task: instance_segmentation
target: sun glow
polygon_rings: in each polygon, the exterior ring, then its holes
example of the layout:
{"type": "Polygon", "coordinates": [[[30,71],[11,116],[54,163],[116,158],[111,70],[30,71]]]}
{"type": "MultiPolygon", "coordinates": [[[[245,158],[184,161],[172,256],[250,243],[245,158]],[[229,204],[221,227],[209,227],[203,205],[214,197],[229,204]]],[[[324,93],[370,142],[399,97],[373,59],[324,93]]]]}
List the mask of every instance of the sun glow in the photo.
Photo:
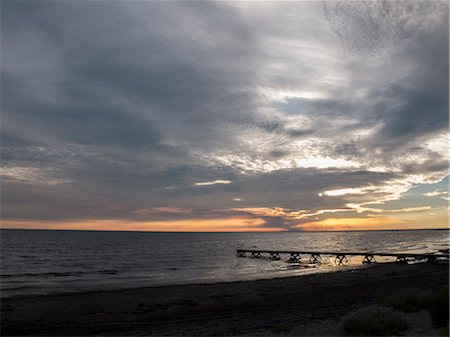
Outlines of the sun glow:
{"type": "Polygon", "coordinates": [[[265,220],[257,218],[237,218],[217,219],[194,219],[174,221],[147,221],[143,222],[124,220],[95,220],[65,221],[61,222],[55,221],[50,221],[10,220],[2,222],[2,228],[27,229],[42,229],[65,230],[93,230],[116,231],[143,231],[186,232],[238,232],[261,231],[281,231],[282,229],[275,227],[265,227],[265,220]]]}
{"type": "Polygon", "coordinates": [[[400,220],[393,222],[392,220],[387,224],[386,219],[382,218],[329,218],[324,220],[315,222],[309,222],[296,226],[304,230],[308,230],[312,231],[319,230],[358,230],[365,229],[363,230],[380,229],[391,229],[395,228],[399,229],[404,228],[410,228],[404,223],[400,220]]]}

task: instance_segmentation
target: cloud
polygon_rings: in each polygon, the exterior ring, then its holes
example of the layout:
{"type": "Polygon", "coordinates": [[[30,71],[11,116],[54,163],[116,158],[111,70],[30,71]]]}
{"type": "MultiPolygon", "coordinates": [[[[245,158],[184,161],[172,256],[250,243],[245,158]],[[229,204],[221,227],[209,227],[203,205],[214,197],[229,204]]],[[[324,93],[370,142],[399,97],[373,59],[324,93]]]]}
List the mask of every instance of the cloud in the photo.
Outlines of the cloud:
{"type": "Polygon", "coordinates": [[[431,135],[448,129],[448,4],[444,2],[374,1],[366,2],[338,1],[324,3],[325,13],[332,29],[346,50],[349,57],[354,59],[354,67],[359,68],[359,60],[362,59],[373,64],[361,68],[361,72],[355,71],[362,79],[355,79],[355,85],[363,85],[365,100],[371,103],[367,108],[372,117],[364,116],[366,121],[378,123],[379,127],[367,142],[369,146],[386,151],[396,151],[400,148],[422,141],[431,135]],[[376,68],[378,74],[373,73],[376,68]]]}
{"type": "Polygon", "coordinates": [[[195,186],[207,186],[219,184],[229,184],[232,182],[229,180],[213,180],[215,181],[198,182],[194,183],[195,186]]]}
{"type": "MultiPolygon", "coordinates": [[[[2,7],[2,101],[3,217],[9,219],[74,221],[90,219],[143,221],[245,217],[264,227],[293,228],[306,219],[351,216],[364,209],[380,209],[376,205],[399,201],[414,186],[441,182],[448,174],[448,5],[444,2],[363,1],[307,2],[268,2],[256,7],[239,2],[77,2],[10,2],[2,7]],[[273,211],[252,212],[248,209],[261,209],[273,211]],[[294,214],[300,210],[305,213],[299,218],[294,214]]],[[[395,209],[409,209],[411,205],[405,204],[395,209]]],[[[369,217],[371,211],[358,213],[369,217]]]]}
{"type": "Polygon", "coordinates": [[[449,192],[448,191],[444,191],[439,189],[431,192],[424,193],[423,195],[427,197],[440,197],[440,198],[445,200],[450,201],[449,194],[449,192]]]}
{"type": "Polygon", "coordinates": [[[437,190],[435,191],[434,191],[422,194],[425,195],[423,196],[430,197],[441,196],[448,195],[448,191],[437,190]]]}

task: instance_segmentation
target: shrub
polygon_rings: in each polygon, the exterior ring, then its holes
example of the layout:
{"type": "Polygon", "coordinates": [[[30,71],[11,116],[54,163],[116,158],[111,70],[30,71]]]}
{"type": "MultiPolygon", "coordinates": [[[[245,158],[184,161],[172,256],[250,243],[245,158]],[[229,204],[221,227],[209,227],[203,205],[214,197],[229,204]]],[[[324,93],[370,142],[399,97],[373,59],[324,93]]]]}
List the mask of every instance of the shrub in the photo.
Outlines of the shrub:
{"type": "Polygon", "coordinates": [[[367,307],[362,308],[345,316],[342,322],[341,329],[342,335],[353,336],[386,336],[399,335],[409,327],[403,317],[399,312],[389,308],[377,305],[367,307]]]}
{"type": "Polygon", "coordinates": [[[428,309],[432,318],[434,324],[438,327],[443,327],[448,326],[449,318],[449,286],[445,286],[437,289],[429,290],[407,289],[393,293],[383,297],[378,300],[379,303],[404,312],[414,312],[420,309],[428,309]]]}
{"type": "Polygon", "coordinates": [[[429,301],[429,294],[424,291],[419,291],[418,289],[408,288],[409,289],[404,289],[379,298],[377,302],[381,304],[395,309],[407,313],[416,312],[420,309],[427,308],[429,301]]]}

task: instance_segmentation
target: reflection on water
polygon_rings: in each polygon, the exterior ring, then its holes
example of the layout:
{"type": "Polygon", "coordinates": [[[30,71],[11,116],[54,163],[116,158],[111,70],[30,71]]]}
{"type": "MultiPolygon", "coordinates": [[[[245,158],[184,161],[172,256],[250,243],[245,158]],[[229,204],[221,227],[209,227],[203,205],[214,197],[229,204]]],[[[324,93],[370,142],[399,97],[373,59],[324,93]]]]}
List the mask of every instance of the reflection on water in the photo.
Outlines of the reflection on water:
{"type": "MultiPolygon", "coordinates": [[[[171,284],[261,279],[332,271],[339,269],[361,266],[362,257],[349,257],[347,266],[336,266],[333,256],[322,256],[322,263],[318,265],[308,264],[309,256],[305,256],[300,263],[287,263],[288,256],[282,256],[282,260],[274,261],[267,259],[236,258],[235,250],[239,248],[281,250],[355,251],[427,253],[449,248],[449,234],[448,230],[412,231],[339,232],[253,233],[172,233],[33,231],[1,230],[1,282],[2,296],[53,291],[74,291],[104,288],[122,288],[171,284]]],[[[388,257],[376,258],[380,262],[393,260],[388,257]]]]}

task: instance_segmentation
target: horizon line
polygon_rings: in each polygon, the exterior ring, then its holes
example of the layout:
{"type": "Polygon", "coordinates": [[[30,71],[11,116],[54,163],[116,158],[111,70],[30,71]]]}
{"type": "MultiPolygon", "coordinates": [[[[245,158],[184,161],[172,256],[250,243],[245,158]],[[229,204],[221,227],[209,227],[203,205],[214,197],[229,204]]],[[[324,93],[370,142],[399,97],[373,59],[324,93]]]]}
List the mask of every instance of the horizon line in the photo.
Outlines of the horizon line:
{"type": "Polygon", "coordinates": [[[270,234],[277,233],[297,233],[320,232],[370,232],[393,231],[422,231],[445,230],[450,230],[450,227],[430,228],[415,228],[407,229],[409,228],[393,229],[359,229],[337,230],[291,230],[269,231],[157,231],[135,230],[112,230],[90,229],[60,229],[38,228],[4,228],[0,227],[0,230],[7,230],[30,231],[54,231],[77,232],[121,232],[144,233],[172,233],[203,234],[208,233],[212,234],[235,233],[266,233],[270,234]]]}

